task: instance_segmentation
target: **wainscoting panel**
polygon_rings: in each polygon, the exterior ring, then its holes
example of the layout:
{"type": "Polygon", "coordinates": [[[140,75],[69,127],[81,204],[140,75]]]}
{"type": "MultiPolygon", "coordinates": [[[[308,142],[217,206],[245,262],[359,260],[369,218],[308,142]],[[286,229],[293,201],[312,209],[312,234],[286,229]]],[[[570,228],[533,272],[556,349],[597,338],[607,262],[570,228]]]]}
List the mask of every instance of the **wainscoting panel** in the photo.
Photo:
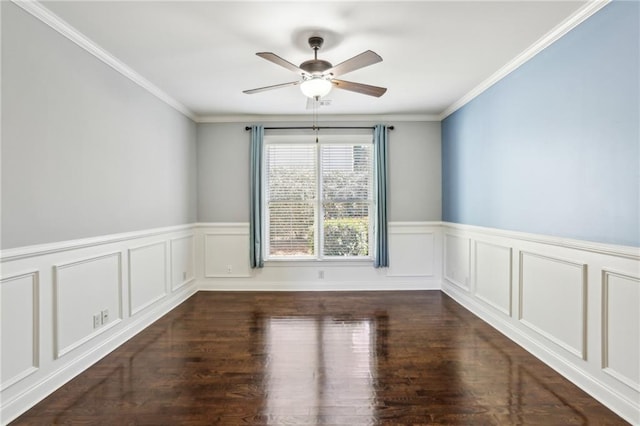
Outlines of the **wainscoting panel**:
{"type": "Polygon", "coordinates": [[[5,250],[0,253],[2,276],[0,280],[1,319],[0,350],[0,425],[6,424],[99,360],[196,292],[196,280],[181,280],[186,270],[188,278],[194,276],[194,225],[188,225],[146,230],[5,250]],[[177,285],[173,292],[167,292],[168,262],[170,246],[177,285]],[[131,305],[138,314],[134,317],[128,316],[129,293],[131,289],[131,305]]]}
{"type": "Polygon", "coordinates": [[[603,367],[607,373],[639,392],[640,390],[640,278],[625,275],[605,270],[603,276],[603,367]]]}
{"type": "Polygon", "coordinates": [[[389,225],[389,267],[387,272],[387,276],[392,277],[432,277],[437,274],[438,270],[436,262],[440,260],[440,256],[435,254],[440,251],[436,248],[437,230],[430,226],[411,223],[397,223],[389,225]]]}
{"type": "Polygon", "coordinates": [[[450,282],[467,291],[470,290],[469,280],[470,274],[470,239],[448,233],[445,233],[444,240],[444,277],[450,282]]]}
{"type": "Polygon", "coordinates": [[[249,229],[248,224],[230,224],[226,226],[218,223],[216,226],[208,228],[204,235],[205,278],[246,278],[251,277],[249,254],[249,229]]]}
{"type": "Polygon", "coordinates": [[[585,312],[586,306],[586,265],[526,252],[520,252],[520,303],[519,316],[522,323],[580,358],[586,358],[585,342],[586,320],[585,312]]]}
{"type": "Polygon", "coordinates": [[[195,242],[194,235],[188,235],[170,240],[171,264],[171,290],[174,291],[186,284],[195,279],[195,242]]]}
{"type": "Polygon", "coordinates": [[[121,305],[121,252],[117,252],[54,266],[55,322],[55,344],[56,358],[61,357],[117,323],[122,318],[121,305]],[[101,312],[108,310],[108,318],[103,324],[101,312]],[[100,315],[99,324],[94,325],[94,315],[100,315]]]}
{"type": "Polygon", "coordinates": [[[167,294],[167,284],[166,241],[159,241],[151,244],[129,249],[129,293],[130,315],[132,316],[161,299],[167,294]]]}
{"type": "Polygon", "coordinates": [[[640,424],[640,305],[640,248],[602,244],[458,224],[443,223],[445,264],[442,290],[451,297],[633,424],[640,424]],[[468,290],[463,286],[467,261],[474,273],[468,290]],[[474,247],[468,259],[466,255],[467,241],[474,247]]]}
{"type": "Polygon", "coordinates": [[[1,358],[0,371],[0,392],[38,370],[39,362],[39,287],[38,272],[35,271],[4,278],[0,281],[1,321],[2,344],[0,354],[1,358]]]}
{"type": "Polygon", "coordinates": [[[340,259],[317,261],[267,261],[264,268],[252,270],[249,266],[249,223],[205,223],[197,225],[196,244],[204,247],[204,255],[198,257],[200,288],[206,290],[296,291],[385,290],[441,289],[441,240],[440,223],[424,222],[391,222],[389,226],[390,254],[390,268],[373,268],[373,260],[346,260],[340,259]]]}
{"type": "Polygon", "coordinates": [[[476,240],[475,245],[475,272],[474,276],[475,290],[476,297],[506,315],[511,317],[512,295],[512,248],[476,240]]]}

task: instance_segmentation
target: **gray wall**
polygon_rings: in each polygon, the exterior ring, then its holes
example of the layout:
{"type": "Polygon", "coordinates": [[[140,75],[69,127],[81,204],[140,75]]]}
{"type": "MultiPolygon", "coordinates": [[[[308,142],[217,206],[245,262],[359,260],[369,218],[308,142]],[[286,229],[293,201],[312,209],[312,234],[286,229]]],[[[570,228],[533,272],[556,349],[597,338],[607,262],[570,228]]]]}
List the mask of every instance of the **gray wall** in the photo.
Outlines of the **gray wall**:
{"type": "Polygon", "coordinates": [[[2,232],[2,249],[194,222],[196,218],[196,124],[10,2],[2,2],[2,149],[1,170],[2,232]]]}
{"type": "MultiPolygon", "coordinates": [[[[396,128],[390,132],[389,145],[389,217],[391,221],[437,221],[441,219],[441,147],[439,122],[388,122],[396,128]]],[[[199,125],[197,133],[198,189],[198,220],[202,222],[249,222],[249,198],[248,193],[249,183],[249,133],[245,131],[245,126],[252,123],[213,123],[199,125]]],[[[347,123],[343,122],[326,123],[320,124],[340,126],[358,125],[366,126],[376,124],[372,122],[347,123]]],[[[268,123],[267,126],[297,125],[302,126],[311,124],[310,123],[268,123]]]]}
{"type": "Polygon", "coordinates": [[[215,124],[199,124],[197,131],[197,164],[198,200],[197,216],[199,222],[249,222],[249,133],[245,131],[245,123],[217,123],[215,124]]]}

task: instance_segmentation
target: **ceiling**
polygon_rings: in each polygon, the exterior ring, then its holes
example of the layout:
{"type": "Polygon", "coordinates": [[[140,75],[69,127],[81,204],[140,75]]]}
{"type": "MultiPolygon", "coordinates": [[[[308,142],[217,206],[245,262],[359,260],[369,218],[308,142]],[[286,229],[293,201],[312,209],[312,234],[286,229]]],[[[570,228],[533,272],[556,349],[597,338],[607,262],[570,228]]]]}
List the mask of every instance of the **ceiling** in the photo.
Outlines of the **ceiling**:
{"type": "Polygon", "coordinates": [[[318,57],[336,64],[369,49],[379,54],[384,61],[347,74],[344,79],[388,88],[387,93],[379,98],[335,89],[326,97],[332,104],[319,110],[321,114],[442,116],[469,93],[480,89],[502,69],[502,73],[533,45],[584,11],[589,5],[587,1],[525,1],[513,0],[491,1],[332,1],[328,2],[308,1],[287,2],[271,1],[43,1],[42,5],[165,94],[197,119],[246,115],[308,115],[305,98],[296,86],[249,95],[241,90],[294,81],[298,78],[290,71],[256,56],[255,52],[270,51],[297,65],[313,56],[307,42],[309,35],[320,35],[326,39],[318,57]]]}

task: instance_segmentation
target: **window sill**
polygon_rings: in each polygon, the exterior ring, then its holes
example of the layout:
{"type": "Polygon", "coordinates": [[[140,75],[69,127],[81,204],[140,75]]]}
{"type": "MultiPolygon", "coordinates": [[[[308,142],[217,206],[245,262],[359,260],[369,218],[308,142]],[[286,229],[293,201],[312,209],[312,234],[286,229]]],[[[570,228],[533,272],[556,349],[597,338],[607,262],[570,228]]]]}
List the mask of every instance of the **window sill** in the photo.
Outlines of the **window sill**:
{"type": "Polygon", "coordinates": [[[330,259],[269,259],[264,261],[264,267],[316,267],[320,265],[324,267],[353,267],[355,266],[360,267],[373,266],[373,258],[348,259],[332,258],[330,259]]]}

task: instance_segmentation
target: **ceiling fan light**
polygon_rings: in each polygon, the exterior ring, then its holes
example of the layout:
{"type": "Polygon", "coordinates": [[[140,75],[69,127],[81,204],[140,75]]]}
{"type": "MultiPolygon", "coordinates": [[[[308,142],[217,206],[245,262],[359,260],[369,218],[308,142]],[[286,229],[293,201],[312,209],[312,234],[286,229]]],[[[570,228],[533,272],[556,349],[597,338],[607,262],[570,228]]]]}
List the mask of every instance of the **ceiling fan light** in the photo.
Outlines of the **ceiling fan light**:
{"type": "Polygon", "coordinates": [[[313,77],[304,81],[300,84],[300,88],[304,95],[310,98],[320,98],[325,96],[331,91],[332,85],[331,81],[327,79],[320,77],[313,77]]]}

